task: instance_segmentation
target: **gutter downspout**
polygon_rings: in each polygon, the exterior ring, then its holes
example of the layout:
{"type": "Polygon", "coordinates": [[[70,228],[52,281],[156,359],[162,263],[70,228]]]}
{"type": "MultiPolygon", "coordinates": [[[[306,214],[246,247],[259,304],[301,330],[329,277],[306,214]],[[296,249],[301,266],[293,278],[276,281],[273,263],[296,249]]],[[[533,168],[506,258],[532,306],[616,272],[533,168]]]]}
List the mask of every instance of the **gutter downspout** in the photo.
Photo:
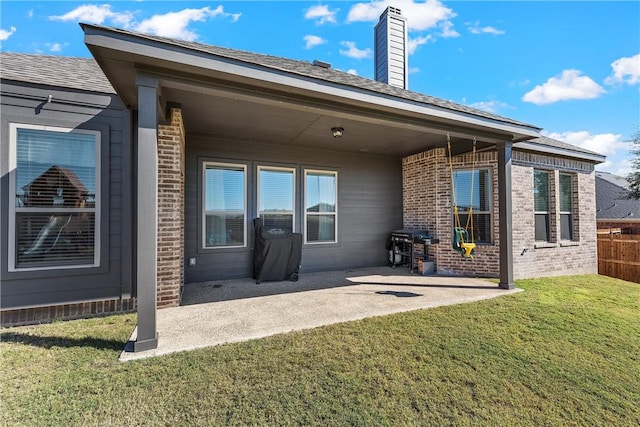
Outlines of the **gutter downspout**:
{"type": "Polygon", "coordinates": [[[499,288],[504,289],[514,289],[513,258],[512,217],[512,149],[513,143],[508,141],[497,145],[498,157],[498,170],[499,224],[499,242],[500,246],[499,251],[500,255],[499,260],[499,288]]]}

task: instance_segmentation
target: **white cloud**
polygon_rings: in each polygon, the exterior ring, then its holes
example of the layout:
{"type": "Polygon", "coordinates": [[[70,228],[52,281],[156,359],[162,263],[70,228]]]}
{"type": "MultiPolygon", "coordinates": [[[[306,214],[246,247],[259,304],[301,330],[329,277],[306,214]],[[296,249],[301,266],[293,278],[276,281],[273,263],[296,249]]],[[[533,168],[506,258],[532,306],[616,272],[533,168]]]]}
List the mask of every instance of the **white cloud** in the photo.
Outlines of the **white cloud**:
{"type": "Polygon", "coordinates": [[[467,23],[469,31],[473,34],[484,34],[503,35],[506,33],[504,30],[500,30],[492,26],[480,27],[479,20],[474,23],[467,23]]]}
{"type": "Polygon", "coordinates": [[[607,156],[611,156],[620,150],[624,150],[627,154],[632,145],[630,143],[621,139],[623,135],[610,133],[596,134],[592,134],[587,131],[569,131],[565,132],[541,132],[550,138],[555,139],[607,156]]]}
{"type": "Polygon", "coordinates": [[[631,171],[631,163],[630,152],[633,144],[629,141],[623,141],[620,134],[607,133],[599,134],[592,134],[586,131],[548,132],[542,131],[543,135],[605,155],[607,158],[604,163],[596,165],[596,170],[609,172],[624,177],[631,171]]]}
{"type": "Polygon", "coordinates": [[[58,53],[62,51],[62,48],[64,46],[60,43],[45,43],[45,45],[49,50],[51,52],[58,53]]]}
{"type": "Polygon", "coordinates": [[[596,167],[599,170],[605,170],[610,172],[619,176],[625,177],[632,172],[633,166],[632,160],[628,159],[624,159],[616,162],[611,162],[607,160],[603,165],[602,168],[598,168],[598,164],[596,167]]]}
{"type": "Polygon", "coordinates": [[[102,5],[82,5],[62,15],[49,17],[50,20],[83,22],[93,24],[102,24],[108,21],[127,27],[129,26],[133,19],[133,15],[130,11],[120,12],[112,12],[110,4],[104,4],[102,5]]]}
{"type": "Polygon", "coordinates": [[[537,86],[522,97],[523,101],[540,105],[552,103],[560,101],[578,99],[592,99],[598,97],[606,91],[589,77],[584,75],[578,70],[573,70],[564,70],[561,75],[550,78],[543,84],[537,86]]]}
{"type": "Polygon", "coordinates": [[[28,18],[32,18],[34,15],[33,9],[32,9],[27,12],[27,16],[28,18]]]}
{"type": "Polygon", "coordinates": [[[492,113],[496,113],[500,110],[506,109],[511,107],[509,105],[503,102],[495,100],[489,101],[482,101],[469,104],[468,105],[473,108],[484,111],[492,113]]]}
{"type": "Polygon", "coordinates": [[[410,67],[408,71],[410,75],[411,74],[416,74],[420,72],[420,68],[416,67],[410,67]]]}
{"type": "Polygon", "coordinates": [[[633,85],[640,82],[640,53],[632,57],[623,57],[618,59],[611,63],[613,71],[611,75],[605,79],[605,83],[609,85],[620,83],[625,83],[629,85],[633,85]]]}
{"type": "Polygon", "coordinates": [[[370,48],[362,49],[358,49],[353,41],[341,41],[340,44],[348,49],[344,50],[339,50],[340,54],[352,58],[357,59],[361,59],[370,58],[372,55],[372,51],[370,48]]]}
{"type": "Polygon", "coordinates": [[[358,3],[351,7],[347,19],[347,23],[358,22],[378,22],[380,16],[387,6],[392,6],[401,9],[402,16],[408,17],[408,29],[411,31],[421,31],[436,27],[440,22],[449,20],[458,15],[451,9],[446,7],[438,0],[417,1],[413,0],[382,0],[363,3],[358,3]]]}
{"type": "Polygon", "coordinates": [[[307,19],[316,20],[317,25],[321,25],[327,23],[336,23],[336,14],[341,9],[330,10],[328,5],[316,5],[309,8],[306,12],[304,17],[307,19]]]}
{"type": "Polygon", "coordinates": [[[355,75],[357,76],[358,74],[357,70],[353,69],[350,69],[346,71],[348,74],[355,75]]]}
{"type": "Polygon", "coordinates": [[[607,172],[621,177],[625,177],[632,172],[633,167],[632,160],[621,158],[623,159],[618,158],[611,160],[608,157],[605,162],[596,165],[595,168],[598,171],[607,172]]]}
{"type": "Polygon", "coordinates": [[[50,20],[83,22],[102,25],[107,22],[117,26],[149,34],[191,41],[196,40],[199,36],[187,27],[193,22],[202,22],[210,18],[221,16],[228,18],[233,22],[237,22],[241,15],[240,13],[225,13],[222,5],[212,10],[209,6],[198,9],[184,9],[180,11],[154,15],[150,18],[136,22],[134,13],[129,11],[121,12],[114,12],[109,4],[101,5],[82,5],[62,15],[49,17],[50,20]]]}
{"type": "Polygon", "coordinates": [[[520,87],[529,86],[531,82],[530,81],[529,79],[525,79],[521,81],[513,81],[509,82],[508,86],[512,88],[516,87],[520,87]]]}
{"type": "Polygon", "coordinates": [[[453,29],[453,23],[450,21],[445,21],[440,25],[442,29],[442,31],[441,36],[445,38],[453,38],[458,37],[461,35],[457,31],[453,29]]]}
{"type": "Polygon", "coordinates": [[[2,41],[6,40],[16,32],[17,30],[15,26],[11,26],[9,30],[0,29],[0,41],[2,41]]]}
{"type": "Polygon", "coordinates": [[[428,36],[419,36],[415,38],[409,38],[407,43],[408,53],[410,55],[414,53],[420,45],[422,45],[427,43],[431,41],[434,41],[432,36],[430,35],[426,35],[428,36]]]}
{"type": "Polygon", "coordinates": [[[304,39],[305,43],[305,49],[310,49],[316,46],[323,44],[327,42],[328,41],[318,36],[312,35],[305,35],[303,39],[304,39]]]}
{"type": "MultiPolygon", "coordinates": [[[[193,22],[202,22],[210,18],[214,18],[225,14],[222,5],[212,9],[205,7],[198,9],[186,9],[176,12],[171,12],[160,15],[155,15],[139,23],[135,28],[136,30],[144,33],[190,41],[196,40],[198,36],[196,33],[188,29],[189,24],[193,22]]],[[[238,19],[231,16],[234,21],[238,19]]]]}

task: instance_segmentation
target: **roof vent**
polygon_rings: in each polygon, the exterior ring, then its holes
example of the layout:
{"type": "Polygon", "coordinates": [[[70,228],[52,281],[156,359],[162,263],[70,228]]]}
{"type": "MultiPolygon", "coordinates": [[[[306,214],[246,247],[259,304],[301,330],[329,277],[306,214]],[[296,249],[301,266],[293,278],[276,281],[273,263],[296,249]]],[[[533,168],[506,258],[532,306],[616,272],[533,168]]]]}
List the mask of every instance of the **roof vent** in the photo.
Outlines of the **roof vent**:
{"type": "Polygon", "coordinates": [[[329,63],[318,60],[314,60],[313,63],[314,66],[316,66],[327,69],[330,68],[331,68],[331,64],[329,63]]]}

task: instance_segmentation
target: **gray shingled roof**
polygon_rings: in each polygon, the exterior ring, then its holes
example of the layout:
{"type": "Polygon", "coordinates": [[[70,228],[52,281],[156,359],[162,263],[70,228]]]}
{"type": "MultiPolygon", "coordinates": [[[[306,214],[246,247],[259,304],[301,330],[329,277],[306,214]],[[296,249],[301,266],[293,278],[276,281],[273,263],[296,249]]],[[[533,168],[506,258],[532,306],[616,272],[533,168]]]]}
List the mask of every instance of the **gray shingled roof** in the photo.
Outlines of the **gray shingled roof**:
{"type": "Polygon", "coordinates": [[[97,63],[93,58],[85,58],[16,53],[0,52],[0,78],[4,79],[29,83],[104,93],[116,93],[97,63]]]}
{"type": "Polygon", "coordinates": [[[640,219],[640,201],[628,198],[629,191],[628,188],[628,183],[625,178],[604,172],[596,172],[596,215],[598,219],[640,219]]]}
{"type": "Polygon", "coordinates": [[[334,69],[315,66],[310,62],[285,58],[187,41],[178,40],[164,37],[144,34],[122,29],[97,25],[91,26],[141,38],[184,48],[263,67],[287,72],[289,73],[353,87],[417,102],[502,122],[537,129],[541,128],[532,125],[459,104],[454,102],[396,87],[380,82],[334,69]]]}
{"type": "Polygon", "coordinates": [[[570,144],[557,140],[544,136],[543,136],[526,141],[528,142],[560,149],[593,155],[599,156],[603,156],[602,154],[570,144]]]}

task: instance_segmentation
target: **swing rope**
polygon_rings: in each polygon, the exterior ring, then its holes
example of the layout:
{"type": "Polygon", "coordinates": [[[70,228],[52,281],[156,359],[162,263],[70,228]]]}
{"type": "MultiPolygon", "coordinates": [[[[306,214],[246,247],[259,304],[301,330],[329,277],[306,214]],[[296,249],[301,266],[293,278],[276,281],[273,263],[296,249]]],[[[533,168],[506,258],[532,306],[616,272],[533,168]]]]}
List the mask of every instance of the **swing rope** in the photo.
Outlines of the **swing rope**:
{"type": "Polygon", "coordinates": [[[461,253],[462,257],[473,258],[473,254],[476,246],[474,239],[473,206],[474,184],[474,180],[476,161],[476,137],[473,141],[471,179],[470,200],[467,219],[464,229],[461,225],[456,197],[454,174],[451,149],[451,142],[449,133],[447,131],[447,144],[448,148],[450,172],[452,189],[452,196],[454,219],[454,230],[452,242],[453,248],[461,253]]]}

